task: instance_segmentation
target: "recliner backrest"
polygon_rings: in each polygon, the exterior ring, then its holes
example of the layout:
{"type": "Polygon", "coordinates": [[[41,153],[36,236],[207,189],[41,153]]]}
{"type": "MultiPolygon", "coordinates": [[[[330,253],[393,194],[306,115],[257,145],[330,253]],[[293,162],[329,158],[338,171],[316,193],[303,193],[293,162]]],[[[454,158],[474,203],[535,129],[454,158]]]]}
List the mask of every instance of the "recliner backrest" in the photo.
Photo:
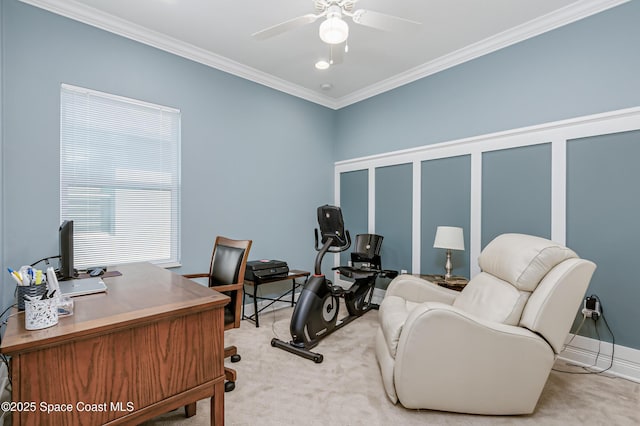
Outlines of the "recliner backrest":
{"type": "Polygon", "coordinates": [[[471,280],[456,299],[453,305],[459,308],[485,319],[511,325],[519,325],[524,310],[530,297],[547,274],[556,266],[568,259],[577,258],[576,252],[544,238],[521,234],[502,234],[488,244],[479,257],[479,264],[482,272],[471,280]]]}
{"type": "Polygon", "coordinates": [[[575,318],[577,312],[583,300],[592,276],[596,268],[594,263],[584,259],[572,258],[557,265],[546,275],[531,295],[522,314],[520,325],[543,336],[552,347],[555,353],[559,353],[562,349],[566,337],[575,318]]]}

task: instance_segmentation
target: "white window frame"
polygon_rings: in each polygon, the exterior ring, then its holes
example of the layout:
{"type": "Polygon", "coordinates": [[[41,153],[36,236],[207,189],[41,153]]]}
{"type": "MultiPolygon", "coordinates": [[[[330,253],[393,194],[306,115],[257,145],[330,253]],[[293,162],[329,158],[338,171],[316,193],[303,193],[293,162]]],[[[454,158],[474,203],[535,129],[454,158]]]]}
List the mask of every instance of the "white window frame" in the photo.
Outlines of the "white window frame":
{"type": "Polygon", "coordinates": [[[62,83],[60,105],[60,221],[74,220],[74,265],[77,269],[145,261],[165,267],[180,267],[181,255],[180,239],[181,145],[181,111],[177,109],[62,83]]]}

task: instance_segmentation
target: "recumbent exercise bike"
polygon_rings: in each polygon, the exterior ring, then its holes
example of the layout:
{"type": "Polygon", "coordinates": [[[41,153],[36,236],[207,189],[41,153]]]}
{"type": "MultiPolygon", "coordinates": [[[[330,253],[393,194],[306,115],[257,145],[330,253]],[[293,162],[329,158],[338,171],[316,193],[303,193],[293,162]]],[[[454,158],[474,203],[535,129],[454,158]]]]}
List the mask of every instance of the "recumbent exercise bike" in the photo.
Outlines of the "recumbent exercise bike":
{"type": "Polygon", "coordinates": [[[351,245],[349,230],[345,231],[341,209],[335,206],[325,205],[318,208],[317,213],[322,247],[319,247],[318,229],[315,229],[315,248],[318,253],[315,260],[315,274],[308,279],[303,288],[293,312],[290,325],[291,341],[286,342],[276,338],[272,338],[271,345],[319,363],[323,362],[323,355],[311,351],[322,339],[372,309],[377,309],[378,305],[371,303],[377,277],[395,278],[397,271],[382,270],[380,253],[383,237],[375,234],[361,234],[356,236],[355,249],[351,256],[351,265],[331,268],[346,277],[355,280],[348,289],[332,284],[321,271],[323,257],[327,253],[338,253],[347,250],[351,245]],[[348,315],[338,321],[339,297],[344,299],[348,315]]]}

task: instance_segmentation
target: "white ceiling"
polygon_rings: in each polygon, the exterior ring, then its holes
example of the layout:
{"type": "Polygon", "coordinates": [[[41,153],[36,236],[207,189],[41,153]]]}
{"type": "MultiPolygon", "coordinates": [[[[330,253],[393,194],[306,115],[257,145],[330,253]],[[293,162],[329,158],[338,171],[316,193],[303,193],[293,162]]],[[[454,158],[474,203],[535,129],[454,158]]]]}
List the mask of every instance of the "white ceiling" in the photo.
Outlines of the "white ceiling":
{"type": "Polygon", "coordinates": [[[421,22],[419,30],[408,33],[385,32],[354,24],[349,18],[349,50],[342,63],[323,71],[315,69],[314,64],[320,59],[328,59],[330,47],[318,38],[319,21],[263,41],[251,38],[254,32],[302,15],[315,12],[314,0],[20,0],[27,3],[162,49],[334,109],[343,107],[474,58],[596,13],[627,1],[624,0],[359,0],[354,8],[380,12],[421,22]],[[329,91],[320,87],[327,82],[332,86],[329,91]]]}

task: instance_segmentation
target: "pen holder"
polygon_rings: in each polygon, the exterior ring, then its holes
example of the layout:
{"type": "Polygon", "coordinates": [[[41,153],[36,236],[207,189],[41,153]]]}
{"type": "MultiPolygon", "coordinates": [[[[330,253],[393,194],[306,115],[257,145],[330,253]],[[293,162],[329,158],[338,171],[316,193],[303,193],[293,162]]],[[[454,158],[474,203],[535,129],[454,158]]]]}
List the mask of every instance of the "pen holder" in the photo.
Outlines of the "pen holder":
{"type": "Polygon", "coordinates": [[[41,284],[39,285],[21,286],[17,286],[17,298],[18,310],[25,310],[25,300],[24,296],[29,296],[31,299],[38,300],[47,292],[47,284],[41,284]]]}
{"type": "Polygon", "coordinates": [[[25,301],[25,329],[30,330],[37,330],[53,326],[58,323],[58,300],[54,298],[42,300],[25,301]]]}

